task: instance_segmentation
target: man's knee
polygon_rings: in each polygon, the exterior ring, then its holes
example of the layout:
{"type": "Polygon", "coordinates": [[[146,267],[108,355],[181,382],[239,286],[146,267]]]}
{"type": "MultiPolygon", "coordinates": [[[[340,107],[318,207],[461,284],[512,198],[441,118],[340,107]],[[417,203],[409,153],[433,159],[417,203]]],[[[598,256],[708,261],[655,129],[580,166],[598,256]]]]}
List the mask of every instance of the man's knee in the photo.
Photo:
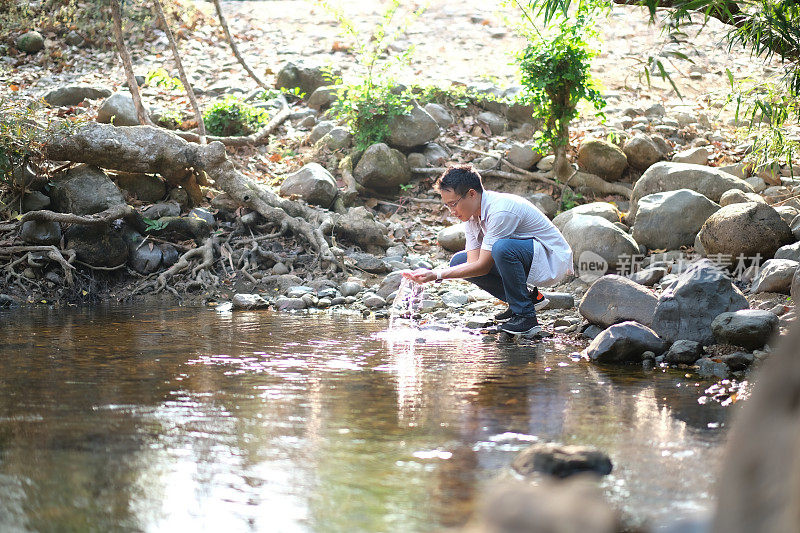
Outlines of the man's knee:
{"type": "Polygon", "coordinates": [[[494,260],[509,258],[516,256],[515,241],[512,239],[501,239],[496,241],[492,248],[491,254],[494,260]]]}
{"type": "Polygon", "coordinates": [[[453,256],[450,261],[450,266],[456,266],[467,262],[467,251],[460,251],[453,256]]]}

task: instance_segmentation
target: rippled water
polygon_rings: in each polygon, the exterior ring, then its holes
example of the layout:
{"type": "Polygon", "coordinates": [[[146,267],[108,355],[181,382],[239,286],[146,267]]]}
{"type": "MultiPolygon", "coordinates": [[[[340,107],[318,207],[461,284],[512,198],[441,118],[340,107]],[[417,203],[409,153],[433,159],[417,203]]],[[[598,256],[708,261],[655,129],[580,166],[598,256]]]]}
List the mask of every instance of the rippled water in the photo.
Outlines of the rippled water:
{"type": "Polygon", "coordinates": [[[601,369],[569,358],[570,348],[549,341],[530,347],[502,345],[463,333],[434,331],[386,334],[387,321],[367,321],[347,316],[298,316],[260,312],[218,313],[208,309],[115,308],[94,310],[17,310],[0,314],[0,531],[427,531],[462,524],[489,481],[506,475],[514,454],[536,439],[595,445],[611,455],[615,471],[602,483],[610,500],[636,517],[656,519],[708,508],[728,410],[717,404],[698,405],[697,400],[707,384],[696,385],[681,374],[624,369],[601,369]]]}

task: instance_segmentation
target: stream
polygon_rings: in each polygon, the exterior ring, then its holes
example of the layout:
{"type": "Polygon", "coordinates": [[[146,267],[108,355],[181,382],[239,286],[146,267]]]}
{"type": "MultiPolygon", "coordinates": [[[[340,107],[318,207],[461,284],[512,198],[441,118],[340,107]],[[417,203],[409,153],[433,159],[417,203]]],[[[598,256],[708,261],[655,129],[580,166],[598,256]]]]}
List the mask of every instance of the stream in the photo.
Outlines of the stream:
{"type": "Polygon", "coordinates": [[[94,308],[26,308],[0,312],[0,531],[388,531],[433,531],[465,524],[475,503],[494,479],[513,476],[508,466],[516,453],[534,441],[594,445],[610,455],[615,470],[600,483],[607,498],[634,519],[655,524],[710,509],[730,409],[714,402],[697,403],[710,382],[697,382],[678,371],[596,367],[574,357],[575,348],[550,339],[532,346],[506,345],[463,332],[387,330],[388,322],[340,314],[291,315],[262,311],[219,312],[209,308],[150,308],[143,306],[113,306],[94,308]]]}

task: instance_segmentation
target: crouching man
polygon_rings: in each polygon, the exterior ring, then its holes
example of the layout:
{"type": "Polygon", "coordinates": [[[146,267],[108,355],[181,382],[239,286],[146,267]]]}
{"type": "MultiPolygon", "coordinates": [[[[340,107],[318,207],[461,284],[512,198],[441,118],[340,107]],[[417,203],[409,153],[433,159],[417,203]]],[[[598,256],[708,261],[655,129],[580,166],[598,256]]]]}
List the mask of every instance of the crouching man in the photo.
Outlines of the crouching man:
{"type": "Polygon", "coordinates": [[[572,251],[561,233],[543,213],[527,200],[517,195],[484,190],[479,173],[472,166],[458,166],[447,169],[437,181],[436,187],[444,204],[456,217],[465,222],[466,248],[453,256],[449,267],[435,270],[419,269],[404,275],[419,283],[445,279],[464,278],[508,304],[508,309],[496,316],[499,321],[506,321],[499,327],[503,331],[516,335],[532,335],[540,330],[535,311],[544,307],[550,302],[538,291],[538,287],[556,284],[573,270],[572,251]]]}

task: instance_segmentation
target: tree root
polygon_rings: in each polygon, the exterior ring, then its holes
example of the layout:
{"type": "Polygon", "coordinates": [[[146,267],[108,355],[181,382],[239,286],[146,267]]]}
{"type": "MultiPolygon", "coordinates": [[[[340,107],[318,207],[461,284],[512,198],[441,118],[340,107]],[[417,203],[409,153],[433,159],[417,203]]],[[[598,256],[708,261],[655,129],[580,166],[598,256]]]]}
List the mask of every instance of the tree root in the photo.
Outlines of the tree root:
{"type": "Polygon", "coordinates": [[[204,242],[201,246],[190,250],[182,255],[175,264],[165,271],[159,274],[157,278],[156,288],[156,292],[160,292],[166,288],[168,278],[189,268],[190,264],[190,260],[196,257],[200,257],[202,261],[199,265],[193,268],[191,272],[191,277],[196,277],[199,271],[212,265],[214,256],[214,248],[218,243],[217,237],[211,237],[204,242]]]}
{"type": "Polygon", "coordinates": [[[233,164],[227,157],[224,145],[218,141],[203,145],[189,143],[166,130],[145,126],[119,127],[103,124],[89,123],[71,134],[62,132],[52,136],[44,146],[45,156],[52,160],[82,162],[109,169],[146,173],[158,173],[167,178],[184,175],[188,171],[198,174],[205,173],[214,184],[238,202],[258,212],[272,225],[283,228],[306,240],[323,261],[340,264],[320,230],[331,216],[329,212],[278,197],[274,192],[255,183],[236,170],[233,164]]]}
{"type": "Polygon", "coordinates": [[[34,252],[45,252],[48,258],[61,266],[64,272],[65,280],[70,287],[73,283],[73,277],[72,272],[75,268],[72,264],[75,260],[76,253],[73,249],[61,250],[54,246],[9,246],[7,247],[0,247],[0,257],[9,257],[21,253],[26,254],[22,258],[14,261],[5,267],[7,271],[12,272],[14,266],[27,259],[29,253],[34,252]],[[68,256],[65,259],[64,255],[68,256]]]}
{"type": "Polygon", "coordinates": [[[48,210],[30,211],[24,214],[19,221],[18,224],[33,220],[92,226],[106,225],[115,220],[122,218],[126,218],[134,214],[134,210],[131,206],[122,204],[108,209],[99,213],[84,216],[67,213],[54,212],[48,210]]]}
{"type": "Polygon", "coordinates": [[[630,198],[632,193],[631,189],[620,183],[608,182],[596,175],[584,172],[576,171],[573,175],[564,182],[564,186],[579,187],[586,187],[599,194],[616,194],[630,198]]]}

